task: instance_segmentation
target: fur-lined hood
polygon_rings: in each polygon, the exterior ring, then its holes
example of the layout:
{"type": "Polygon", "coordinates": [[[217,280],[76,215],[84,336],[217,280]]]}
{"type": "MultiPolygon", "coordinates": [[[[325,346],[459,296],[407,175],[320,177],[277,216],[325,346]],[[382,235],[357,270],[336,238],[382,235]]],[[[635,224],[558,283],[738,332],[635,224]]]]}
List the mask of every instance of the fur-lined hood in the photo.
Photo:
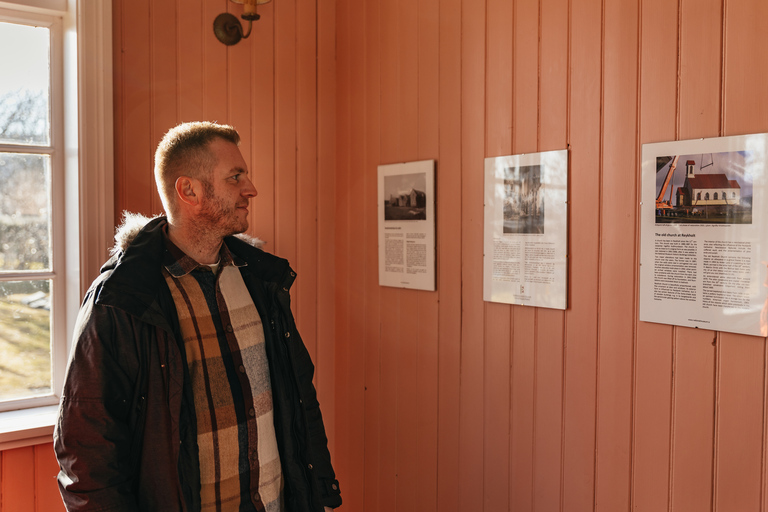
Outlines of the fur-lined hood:
{"type": "MultiPolygon", "coordinates": [[[[141,214],[124,211],[122,221],[116,230],[115,237],[115,243],[109,254],[114,256],[125,251],[142,229],[151,221],[162,216],[158,215],[150,217],[141,214]]],[[[244,234],[237,234],[236,237],[257,248],[263,249],[265,242],[257,238],[244,234]]]]}

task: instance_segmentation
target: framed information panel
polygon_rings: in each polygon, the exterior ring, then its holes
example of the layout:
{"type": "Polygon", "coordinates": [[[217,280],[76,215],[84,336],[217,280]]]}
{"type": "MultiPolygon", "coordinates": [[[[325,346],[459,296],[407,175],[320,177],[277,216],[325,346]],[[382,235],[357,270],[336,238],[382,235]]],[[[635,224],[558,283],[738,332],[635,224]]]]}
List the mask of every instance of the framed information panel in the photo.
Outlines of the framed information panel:
{"type": "Polygon", "coordinates": [[[378,222],[379,285],[435,291],[435,233],[434,160],[412,162],[378,166],[378,222]]]}
{"type": "Polygon", "coordinates": [[[768,249],[766,152],[768,148],[768,134],[749,135],[645,144],[642,149],[641,239],[640,270],[640,320],[661,323],[764,336],[768,334],[768,308],[767,279],[768,249]]]}
{"type": "Polygon", "coordinates": [[[568,156],[567,150],[487,158],[485,164],[484,249],[484,301],[562,309],[567,308],[567,200],[568,156]]]}

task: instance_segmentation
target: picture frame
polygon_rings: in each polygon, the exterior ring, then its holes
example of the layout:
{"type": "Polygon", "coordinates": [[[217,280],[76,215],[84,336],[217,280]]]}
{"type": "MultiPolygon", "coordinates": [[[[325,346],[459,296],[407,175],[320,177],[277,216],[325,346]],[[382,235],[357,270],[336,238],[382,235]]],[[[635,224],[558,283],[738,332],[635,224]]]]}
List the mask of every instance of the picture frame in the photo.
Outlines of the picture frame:
{"type": "Polygon", "coordinates": [[[379,284],[385,286],[432,291],[436,290],[435,263],[435,189],[434,185],[435,161],[430,160],[382,165],[378,166],[378,230],[379,284]]]}
{"type": "Polygon", "coordinates": [[[643,321],[763,336],[768,335],[768,295],[766,291],[768,268],[768,235],[766,231],[766,202],[768,133],[642,144],[642,181],[640,211],[641,228],[639,318],[643,321]]]}
{"type": "Polygon", "coordinates": [[[567,279],[568,213],[567,195],[568,181],[568,150],[559,150],[536,153],[485,158],[484,250],[483,291],[485,301],[559,309],[567,309],[567,279]]]}

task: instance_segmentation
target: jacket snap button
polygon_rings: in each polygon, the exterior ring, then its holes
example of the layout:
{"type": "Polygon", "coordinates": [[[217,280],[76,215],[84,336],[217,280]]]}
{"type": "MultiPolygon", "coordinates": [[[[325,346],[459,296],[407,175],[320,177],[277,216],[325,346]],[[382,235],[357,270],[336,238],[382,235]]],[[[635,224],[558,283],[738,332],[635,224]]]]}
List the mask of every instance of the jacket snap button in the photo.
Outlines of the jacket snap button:
{"type": "Polygon", "coordinates": [[[313,465],[312,464],[308,464],[308,467],[310,470],[313,469],[313,465]]]}
{"type": "Polygon", "coordinates": [[[255,417],[256,413],[254,408],[252,408],[249,410],[249,414],[251,417],[255,417]]]}
{"type": "Polygon", "coordinates": [[[227,325],[226,330],[226,331],[230,333],[233,332],[233,329],[231,325],[227,325]]]}
{"type": "Polygon", "coordinates": [[[338,490],[338,486],[336,484],[332,484],[332,486],[331,486],[334,491],[338,490]]]}
{"type": "Polygon", "coordinates": [[[240,365],[239,368],[240,373],[245,373],[245,369],[244,365],[240,365]]]}
{"type": "Polygon", "coordinates": [[[290,332],[285,332],[285,336],[286,338],[290,338],[290,332]]]}

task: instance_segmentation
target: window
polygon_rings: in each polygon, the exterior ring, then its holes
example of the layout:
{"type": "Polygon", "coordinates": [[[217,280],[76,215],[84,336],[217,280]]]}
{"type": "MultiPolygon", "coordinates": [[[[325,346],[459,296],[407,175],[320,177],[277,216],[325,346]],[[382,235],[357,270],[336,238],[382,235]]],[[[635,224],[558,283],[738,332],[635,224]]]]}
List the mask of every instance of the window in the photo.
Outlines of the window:
{"type": "Polygon", "coordinates": [[[719,193],[715,192],[713,198],[715,200],[719,199],[718,198],[718,194],[719,193]]]}
{"type": "Polygon", "coordinates": [[[61,124],[62,56],[62,18],[0,10],[0,46],[15,50],[0,52],[0,146],[0,299],[0,360],[4,370],[0,374],[0,402],[53,396],[55,350],[52,334],[64,320],[57,303],[64,301],[64,277],[61,247],[54,243],[54,233],[63,233],[63,130],[61,124]]]}
{"type": "Polygon", "coordinates": [[[0,52],[0,197],[0,450],[49,439],[62,384],[73,327],[81,297],[106,257],[113,236],[111,2],[68,2],[64,0],[5,0],[0,9],[0,44],[8,51],[0,52]]]}

